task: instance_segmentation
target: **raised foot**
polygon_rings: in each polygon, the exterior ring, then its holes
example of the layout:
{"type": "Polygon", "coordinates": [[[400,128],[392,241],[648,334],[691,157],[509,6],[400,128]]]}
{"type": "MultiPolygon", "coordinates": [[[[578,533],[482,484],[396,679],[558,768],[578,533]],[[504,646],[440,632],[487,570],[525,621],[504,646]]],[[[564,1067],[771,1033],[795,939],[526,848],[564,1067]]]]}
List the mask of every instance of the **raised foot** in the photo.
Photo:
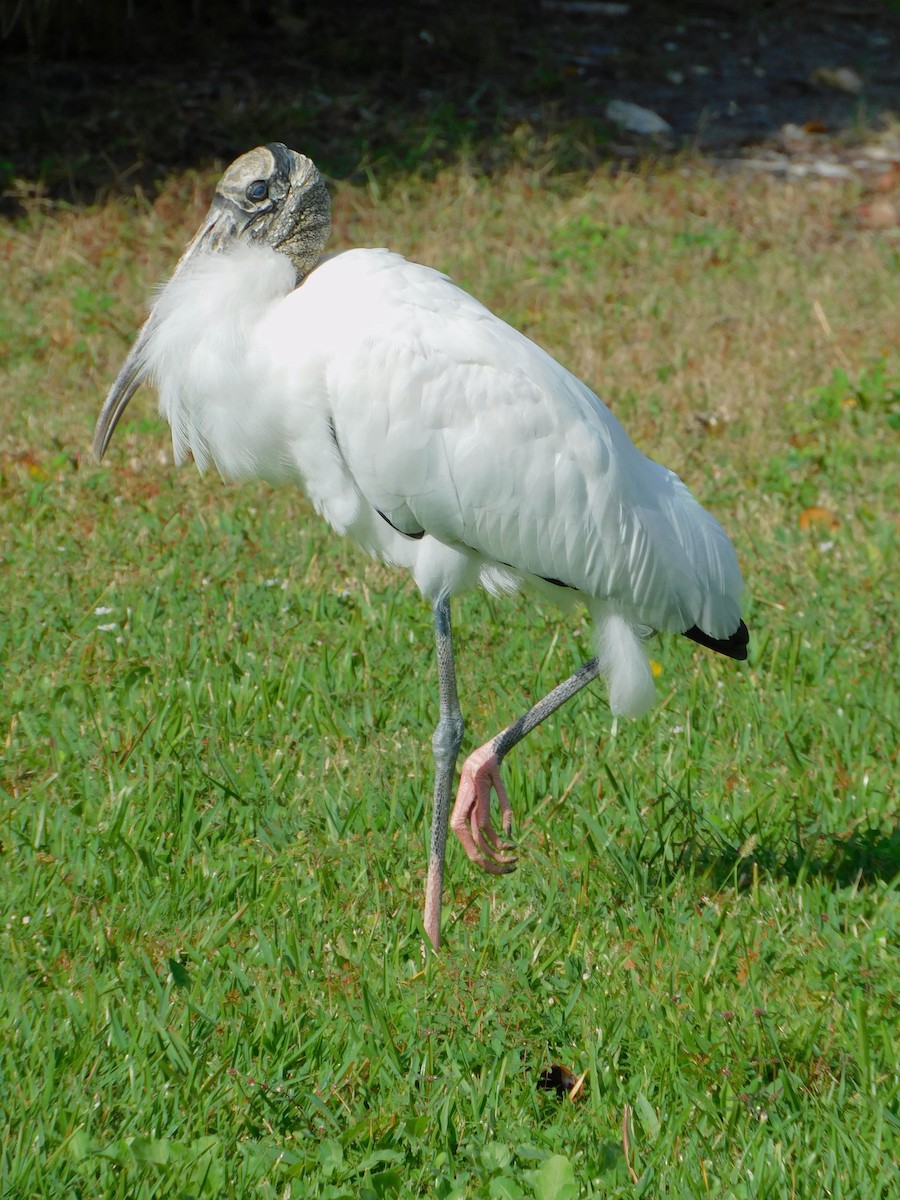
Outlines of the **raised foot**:
{"type": "Polygon", "coordinates": [[[512,809],[501,778],[499,762],[489,743],[472,752],[463,765],[455,804],[450,817],[450,827],[459,839],[469,858],[487,872],[493,874],[504,874],[515,870],[517,863],[514,843],[499,836],[491,819],[491,794],[495,791],[501,809],[503,834],[508,836],[512,825],[512,809]]]}

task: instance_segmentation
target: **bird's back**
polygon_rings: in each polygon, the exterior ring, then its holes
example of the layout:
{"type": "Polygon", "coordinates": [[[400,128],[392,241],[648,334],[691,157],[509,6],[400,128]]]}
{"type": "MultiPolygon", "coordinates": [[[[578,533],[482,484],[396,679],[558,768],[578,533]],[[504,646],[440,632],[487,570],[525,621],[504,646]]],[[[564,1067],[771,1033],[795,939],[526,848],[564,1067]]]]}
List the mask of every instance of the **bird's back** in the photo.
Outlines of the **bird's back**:
{"type": "Polygon", "coordinates": [[[527,575],[553,581],[608,603],[631,619],[652,628],[679,631],[697,624],[713,637],[726,637],[738,625],[741,578],[733,548],[718,522],[697,503],[675,474],[643,456],[595,393],[534,344],[440,274],[384,251],[362,250],[343,253],[322,264],[285,303],[281,315],[298,331],[315,322],[324,388],[338,450],[365,501],[391,526],[413,538],[421,532],[527,575]]]}

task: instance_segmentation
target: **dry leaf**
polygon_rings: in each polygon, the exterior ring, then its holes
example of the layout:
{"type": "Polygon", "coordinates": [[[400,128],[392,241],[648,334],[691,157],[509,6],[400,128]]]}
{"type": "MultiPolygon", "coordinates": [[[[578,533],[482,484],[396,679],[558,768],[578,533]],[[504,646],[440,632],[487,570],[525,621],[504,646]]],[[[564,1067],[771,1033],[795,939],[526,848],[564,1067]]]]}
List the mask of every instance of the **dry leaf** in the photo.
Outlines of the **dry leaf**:
{"type": "Polygon", "coordinates": [[[805,509],[798,517],[798,527],[804,530],[815,529],[819,530],[824,529],[831,531],[836,530],[840,524],[840,519],[832,510],[819,506],[812,506],[805,509]]]}
{"type": "Polygon", "coordinates": [[[553,1064],[541,1071],[537,1085],[538,1090],[555,1090],[558,1099],[562,1099],[566,1094],[573,1103],[584,1096],[587,1071],[577,1076],[567,1068],[559,1064],[553,1064]]]}
{"type": "Polygon", "coordinates": [[[900,184],[900,164],[894,162],[887,170],[877,177],[874,186],[874,191],[884,194],[895,190],[900,184]]]}
{"type": "Polygon", "coordinates": [[[893,228],[900,224],[900,211],[894,202],[885,198],[876,198],[869,202],[859,205],[856,209],[854,215],[858,224],[865,228],[874,229],[884,229],[893,228]]]}

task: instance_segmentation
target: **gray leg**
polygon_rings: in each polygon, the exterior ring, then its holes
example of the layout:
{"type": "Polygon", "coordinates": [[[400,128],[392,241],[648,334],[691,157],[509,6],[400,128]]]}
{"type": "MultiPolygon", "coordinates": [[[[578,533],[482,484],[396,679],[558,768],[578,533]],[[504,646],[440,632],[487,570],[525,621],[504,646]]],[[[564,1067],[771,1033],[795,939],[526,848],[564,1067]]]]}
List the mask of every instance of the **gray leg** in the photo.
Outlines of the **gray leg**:
{"type": "Polygon", "coordinates": [[[587,662],[571,676],[556,687],[519,719],[505,729],[493,739],[491,746],[499,764],[508,752],[529,733],[585,686],[594,680],[600,672],[599,661],[596,657],[587,662]]]}
{"type": "Polygon", "coordinates": [[[438,669],[440,716],[432,741],[435,764],[434,794],[430,852],[425,901],[424,924],[426,932],[435,949],[439,949],[445,853],[451,793],[456,761],[464,730],[464,724],[458,701],[454,662],[449,597],[443,596],[434,604],[434,616],[438,669]]]}

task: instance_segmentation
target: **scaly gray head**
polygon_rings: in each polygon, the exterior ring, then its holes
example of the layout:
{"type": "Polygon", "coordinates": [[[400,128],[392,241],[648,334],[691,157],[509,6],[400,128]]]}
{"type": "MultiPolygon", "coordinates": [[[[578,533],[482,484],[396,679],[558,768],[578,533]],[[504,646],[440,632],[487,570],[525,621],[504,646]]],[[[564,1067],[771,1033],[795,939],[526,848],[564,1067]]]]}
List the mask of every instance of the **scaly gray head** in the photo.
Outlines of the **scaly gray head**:
{"type": "MultiPolygon", "coordinates": [[[[326,186],[311,160],[278,143],[252,149],[229,166],[218,184],[209,212],[174,270],[173,279],[198,255],[222,251],[239,241],[271,247],[291,259],[300,280],[309,273],[323,255],[331,231],[330,201],[326,186]]],[[[143,352],[153,327],[154,315],[152,310],[110,391],[97,420],[93,444],[95,459],[102,459],[116,425],[144,377],[143,352]]]]}

